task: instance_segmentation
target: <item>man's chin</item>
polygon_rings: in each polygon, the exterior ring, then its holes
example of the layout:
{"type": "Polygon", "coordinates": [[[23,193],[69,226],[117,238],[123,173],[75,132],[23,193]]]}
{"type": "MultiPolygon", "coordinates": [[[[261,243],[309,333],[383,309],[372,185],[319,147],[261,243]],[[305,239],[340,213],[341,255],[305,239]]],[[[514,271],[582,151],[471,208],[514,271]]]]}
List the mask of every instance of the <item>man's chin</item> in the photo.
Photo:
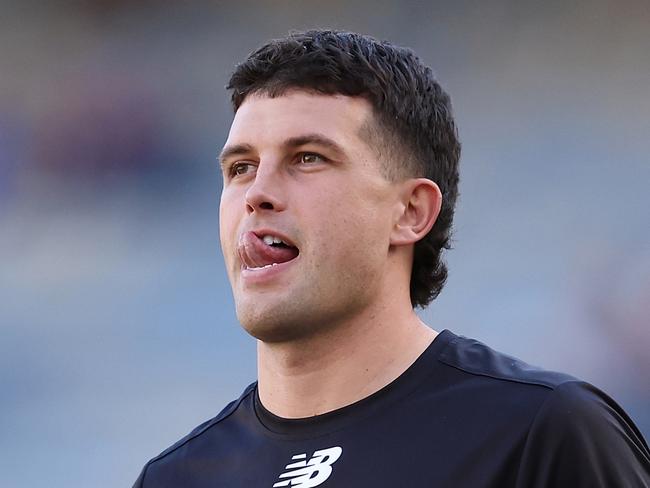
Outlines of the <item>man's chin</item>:
{"type": "Polygon", "coordinates": [[[291,313],[285,307],[281,310],[262,310],[258,307],[251,307],[252,309],[242,310],[238,309],[237,313],[239,321],[245,331],[253,337],[265,343],[278,343],[296,341],[314,332],[313,318],[299,313],[291,313]]]}
{"type": "Polygon", "coordinates": [[[305,335],[304,331],[297,330],[301,327],[290,326],[285,323],[284,324],[255,322],[253,323],[248,322],[246,323],[242,323],[244,330],[250,335],[260,341],[266,343],[285,343],[298,340],[305,335]]]}

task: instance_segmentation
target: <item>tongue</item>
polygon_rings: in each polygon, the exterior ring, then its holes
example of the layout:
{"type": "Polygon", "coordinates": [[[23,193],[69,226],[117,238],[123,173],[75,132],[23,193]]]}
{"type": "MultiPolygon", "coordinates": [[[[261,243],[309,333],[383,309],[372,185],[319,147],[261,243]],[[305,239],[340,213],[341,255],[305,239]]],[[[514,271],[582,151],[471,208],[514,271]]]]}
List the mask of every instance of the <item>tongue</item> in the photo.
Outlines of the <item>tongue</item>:
{"type": "Polygon", "coordinates": [[[294,259],[298,254],[298,249],[294,247],[274,246],[268,245],[253,232],[247,232],[241,236],[238,248],[238,252],[243,264],[249,268],[254,268],[266,266],[275,263],[280,264],[294,259]]]}

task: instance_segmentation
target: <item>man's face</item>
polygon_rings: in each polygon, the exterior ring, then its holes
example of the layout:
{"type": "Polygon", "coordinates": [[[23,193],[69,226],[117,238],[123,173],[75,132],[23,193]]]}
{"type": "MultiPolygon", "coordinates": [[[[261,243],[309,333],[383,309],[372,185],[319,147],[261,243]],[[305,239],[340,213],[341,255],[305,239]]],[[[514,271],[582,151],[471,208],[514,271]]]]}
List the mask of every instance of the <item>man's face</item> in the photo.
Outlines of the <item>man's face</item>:
{"type": "Polygon", "coordinates": [[[275,98],[251,94],[237,110],[222,156],[224,182],[220,210],[220,232],[222,248],[240,322],[249,333],[266,342],[285,341],[310,336],[356,315],[380,298],[381,283],[385,282],[389,256],[389,237],[394,223],[397,187],[384,177],[376,153],[360,136],[362,126],[372,118],[372,107],[365,99],[293,91],[275,98]]]}

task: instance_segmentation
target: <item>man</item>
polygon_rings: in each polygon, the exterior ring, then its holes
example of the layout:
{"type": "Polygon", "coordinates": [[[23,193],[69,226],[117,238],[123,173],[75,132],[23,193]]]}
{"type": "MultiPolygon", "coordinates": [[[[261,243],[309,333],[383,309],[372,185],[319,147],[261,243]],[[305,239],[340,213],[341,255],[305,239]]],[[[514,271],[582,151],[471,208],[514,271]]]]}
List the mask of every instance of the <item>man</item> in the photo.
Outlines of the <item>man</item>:
{"type": "Polygon", "coordinates": [[[441,291],[447,273],[440,254],[448,244],[457,191],[460,147],[448,97],[413,52],[354,33],[312,31],[271,42],[250,55],[235,71],[229,83],[236,115],[220,158],[224,179],[220,213],[221,243],[241,325],[258,340],[258,380],[213,419],[205,423],[145,465],[135,487],[531,487],[642,487],[650,484],[650,454],[642,436],[622,409],[602,392],[567,375],[540,370],[449,331],[435,332],[419,320],[413,307],[424,307],[441,291]]]}

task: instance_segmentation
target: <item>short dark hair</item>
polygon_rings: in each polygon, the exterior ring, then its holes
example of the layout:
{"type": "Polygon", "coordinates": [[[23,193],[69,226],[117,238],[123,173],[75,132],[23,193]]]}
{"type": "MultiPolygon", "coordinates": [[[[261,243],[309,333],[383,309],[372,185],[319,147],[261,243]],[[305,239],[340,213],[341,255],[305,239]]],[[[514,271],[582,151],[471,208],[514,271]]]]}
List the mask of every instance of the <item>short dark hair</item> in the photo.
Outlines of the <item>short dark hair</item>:
{"type": "Polygon", "coordinates": [[[430,68],[424,65],[413,51],[355,33],[326,30],[311,30],[291,34],[285,38],[271,41],[250,54],[246,60],[237,66],[226,88],[232,91],[232,101],[235,112],[250,93],[276,97],[293,88],[325,94],[338,94],[364,97],[372,103],[374,119],[364,130],[364,135],[371,146],[379,151],[387,178],[428,177],[440,187],[443,197],[441,211],[431,231],[415,244],[410,286],[412,307],[425,307],[441,292],[447,277],[447,269],[441,255],[444,248],[449,250],[454,209],[458,193],[460,146],[449,97],[436,80],[430,68]]]}

